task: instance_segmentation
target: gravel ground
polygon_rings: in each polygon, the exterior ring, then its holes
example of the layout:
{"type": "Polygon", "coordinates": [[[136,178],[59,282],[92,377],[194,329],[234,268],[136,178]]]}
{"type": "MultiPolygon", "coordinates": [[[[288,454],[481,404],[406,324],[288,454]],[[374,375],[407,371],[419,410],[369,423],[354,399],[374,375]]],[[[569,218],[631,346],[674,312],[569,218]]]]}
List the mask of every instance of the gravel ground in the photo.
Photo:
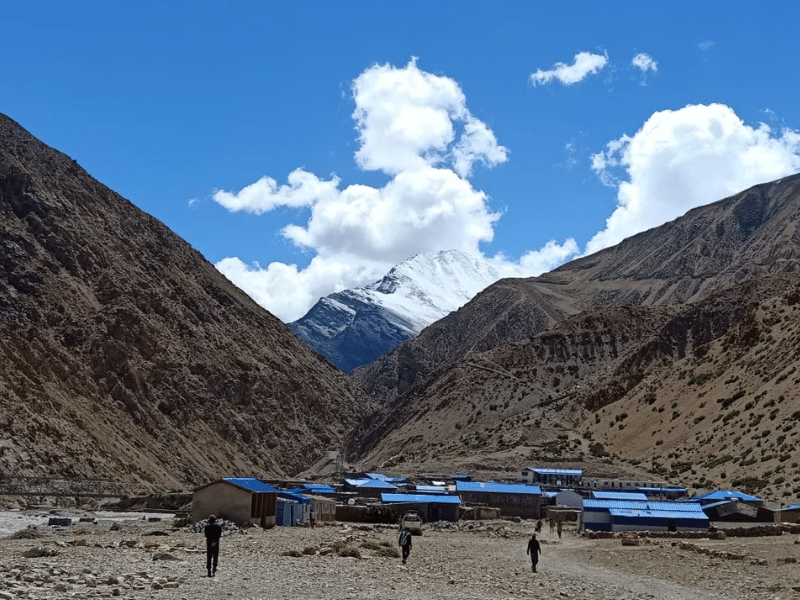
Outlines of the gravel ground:
{"type": "Polygon", "coordinates": [[[568,528],[561,539],[547,531],[543,535],[539,573],[532,574],[525,550],[532,524],[500,521],[427,531],[415,539],[408,565],[402,565],[397,551],[397,531],[393,528],[340,524],[307,528],[250,529],[243,533],[229,532],[222,537],[219,568],[216,578],[206,577],[204,538],[188,529],[173,530],[169,521],[156,523],[141,521],[123,521],[112,531],[102,523],[61,528],[38,527],[44,538],[0,540],[0,599],[48,599],[121,597],[129,599],[199,600],[348,599],[385,599],[412,598],[424,600],[475,599],[568,598],[600,600],[651,599],[675,600],[734,599],[800,599],[800,545],[796,536],[688,540],[672,539],[641,539],[638,546],[623,546],[620,539],[587,540],[568,528]],[[31,551],[44,556],[25,558],[31,551]],[[358,553],[362,558],[341,556],[358,553]]]}

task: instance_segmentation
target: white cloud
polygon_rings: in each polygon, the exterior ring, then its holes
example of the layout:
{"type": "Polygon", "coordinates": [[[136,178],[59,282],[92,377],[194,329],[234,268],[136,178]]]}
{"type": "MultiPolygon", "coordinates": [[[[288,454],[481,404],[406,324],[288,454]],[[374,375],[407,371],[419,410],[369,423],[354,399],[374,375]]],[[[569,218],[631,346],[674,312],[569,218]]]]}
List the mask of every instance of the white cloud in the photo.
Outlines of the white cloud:
{"type": "Polygon", "coordinates": [[[570,238],[561,246],[554,240],[549,241],[542,249],[535,251],[530,251],[521,257],[520,262],[520,267],[523,274],[518,276],[535,276],[549,271],[575,257],[580,251],[577,243],[574,239],[570,238]]]}
{"type": "Polygon", "coordinates": [[[464,178],[469,175],[473,162],[480,161],[490,166],[505,162],[506,149],[498,145],[493,133],[480,121],[472,116],[466,107],[466,99],[458,84],[452,79],[427,73],[418,69],[415,59],[401,69],[390,65],[375,65],[364,72],[353,82],[353,96],[357,106],[354,115],[362,147],[355,153],[356,162],[364,170],[379,170],[392,175],[407,170],[448,163],[464,178]],[[457,127],[463,128],[463,132],[458,136],[457,127]]]}
{"type": "Polygon", "coordinates": [[[608,61],[607,53],[601,54],[593,54],[589,52],[580,52],[575,56],[573,64],[557,63],[553,69],[545,71],[540,69],[531,75],[531,79],[534,85],[549,83],[555,79],[565,85],[571,85],[580,82],[588,76],[601,70],[607,65],[608,61]]]}
{"type": "Polygon", "coordinates": [[[500,215],[489,210],[487,195],[473,187],[467,178],[477,162],[491,167],[507,160],[507,152],[487,125],[469,113],[463,91],[453,79],[420,71],[414,59],[401,69],[388,65],[373,65],[355,79],[352,89],[356,107],[353,114],[360,143],[354,159],[363,170],[380,170],[392,178],[383,188],[354,184],[340,190],[338,178],[324,180],[300,168],[292,172],[283,186],[266,176],[236,192],[217,191],[212,198],[228,210],[260,214],[282,206],[309,208],[310,214],[307,223],[286,225],[281,233],[297,246],[311,250],[315,255],[306,269],[280,263],[248,266],[235,256],[219,261],[216,267],[263,306],[288,323],[303,316],[321,296],[377,280],[393,266],[418,253],[453,249],[480,255],[479,244],[493,239],[493,227],[500,215]]]}
{"type": "Polygon", "coordinates": [[[603,182],[618,188],[618,207],[607,220],[605,229],[594,236],[587,245],[587,254],[615,244],[632,235],[674,219],[691,209],[726,197],[758,183],[772,180],[800,171],[800,132],[785,129],[777,135],[764,123],[755,128],[745,124],[730,107],[720,104],[690,105],[678,110],[655,112],[633,136],[625,135],[608,143],[605,151],[593,155],[593,168],[603,182]]]}
{"type": "Polygon", "coordinates": [[[649,71],[657,72],[657,62],[651,57],[645,53],[639,53],[633,57],[632,61],[632,65],[637,68],[641,70],[643,73],[647,73],[649,71]]]}

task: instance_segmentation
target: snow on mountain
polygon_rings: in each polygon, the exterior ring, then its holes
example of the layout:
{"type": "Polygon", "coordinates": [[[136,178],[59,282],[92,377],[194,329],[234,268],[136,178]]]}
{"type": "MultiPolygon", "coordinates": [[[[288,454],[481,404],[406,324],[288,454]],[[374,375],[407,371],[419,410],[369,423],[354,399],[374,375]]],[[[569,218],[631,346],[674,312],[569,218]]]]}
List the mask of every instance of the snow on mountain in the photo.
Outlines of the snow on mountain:
{"type": "Polygon", "coordinates": [[[427,326],[463,305],[483,289],[501,277],[500,272],[485,259],[454,250],[418,255],[396,266],[381,280],[360,288],[346,290],[321,298],[305,316],[289,325],[304,341],[338,367],[346,372],[371,361],[405,341],[414,337],[427,326]]]}

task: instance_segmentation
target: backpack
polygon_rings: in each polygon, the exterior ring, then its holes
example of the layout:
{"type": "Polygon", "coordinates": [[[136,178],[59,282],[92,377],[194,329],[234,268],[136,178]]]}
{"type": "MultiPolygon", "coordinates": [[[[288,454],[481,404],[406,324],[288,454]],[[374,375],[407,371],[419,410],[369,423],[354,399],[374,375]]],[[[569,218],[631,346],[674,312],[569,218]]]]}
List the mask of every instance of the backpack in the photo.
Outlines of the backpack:
{"type": "Polygon", "coordinates": [[[408,530],[404,530],[400,533],[399,540],[399,544],[400,546],[404,546],[407,544],[408,538],[410,534],[408,530]]]}

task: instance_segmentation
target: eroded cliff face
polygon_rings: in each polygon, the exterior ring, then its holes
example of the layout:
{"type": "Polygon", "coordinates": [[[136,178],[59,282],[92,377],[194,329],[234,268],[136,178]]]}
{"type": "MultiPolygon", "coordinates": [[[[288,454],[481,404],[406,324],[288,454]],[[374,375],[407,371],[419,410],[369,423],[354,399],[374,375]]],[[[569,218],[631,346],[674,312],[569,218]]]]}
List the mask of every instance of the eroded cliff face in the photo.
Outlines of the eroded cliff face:
{"type": "Polygon", "coordinates": [[[39,142],[9,118],[0,115],[0,468],[6,474],[118,478],[132,488],[186,488],[219,476],[237,474],[276,476],[301,471],[328,450],[338,448],[344,435],[372,406],[371,401],[339,372],[300,342],[279,320],[260,308],[168,228],[89,176],[75,161],[39,142]]]}

